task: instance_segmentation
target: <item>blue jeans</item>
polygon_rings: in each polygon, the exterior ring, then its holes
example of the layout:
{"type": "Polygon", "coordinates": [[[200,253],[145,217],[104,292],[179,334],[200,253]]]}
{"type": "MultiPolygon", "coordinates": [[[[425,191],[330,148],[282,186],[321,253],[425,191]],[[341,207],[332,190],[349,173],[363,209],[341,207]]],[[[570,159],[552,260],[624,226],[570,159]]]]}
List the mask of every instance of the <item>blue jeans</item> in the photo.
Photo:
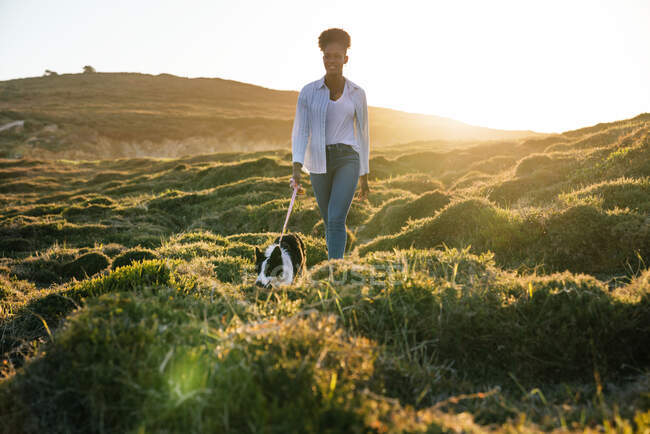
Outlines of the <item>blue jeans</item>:
{"type": "Polygon", "coordinates": [[[347,144],[326,145],[326,173],[310,173],[311,184],[323,219],[326,231],[326,240],[328,252],[328,259],[337,258],[343,258],[347,239],[346,228],[346,218],[351,205],[358,182],[360,167],[360,157],[356,150],[347,144]]]}

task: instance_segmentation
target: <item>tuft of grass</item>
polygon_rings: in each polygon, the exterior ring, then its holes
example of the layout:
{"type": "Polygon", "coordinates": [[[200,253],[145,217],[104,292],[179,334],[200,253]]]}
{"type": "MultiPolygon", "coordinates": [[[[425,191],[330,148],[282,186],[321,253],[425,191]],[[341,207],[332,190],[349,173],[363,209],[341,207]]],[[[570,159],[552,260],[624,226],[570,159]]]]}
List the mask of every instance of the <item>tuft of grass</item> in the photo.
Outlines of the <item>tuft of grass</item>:
{"type": "Polygon", "coordinates": [[[636,178],[621,177],[616,179],[589,185],[588,187],[583,188],[559,195],[558,200],[569,206],[579,204],[593,204],[606,210],[612,210],[617,208],[624,209],[629,209],[644,214],[650,213],[650,177],[636,178]]]}
{"type": "Polygon", "coordinates": [[[84,279],[108,268],[110,264],[110,258],[103,253],[99,252],[90,252],[82,255],[70,262],[63,264],[61,268],[61,273],[64,278],[74,278],[78,280],[84,279]]]}
{"type": "Polygon", "coordinates": [[[485,198],[461,198],[451,202],[433,216],[411,222],[401,232],[392,235],[380,236],[358,248],[359,255],[363,256],[372,251],[414,247],[419,248],[433,248],[444,244],[451,247],[463,248],[470,243],[474,252],[493,251],[500,265],[512,263],[514,259],[524,260],[531,243],[541,231],[536,226],[523,225],[523,219],[515,214],[499,208],[485,198]]]}
{"type": "Polygon", "coordinates": [[[404,198],[397,198],[387,201],[369,220],[365,222],[359,235],[365,238],[372,238],[380,234],[391,234],[397,232],[410,220],[415,220],[433,216],[439,210],[445,207],[451,200],[449,195],[438,190],[435,190],[422,194],[413,200],[404,198]]]}
{"type": "Polygon", "coordinates": [[[201,302],[185,298],[178,299],[164,292],[156,294],[107,294],[90,303],[88,308],[75,314],[47,347],[47,357],[34,360],[0,389],[0,400],[8,411],[5,426],[25,426],[27,420],[33,429],[85,431],[110,428],[122,431],[157,431],[163,429],[177,431],[251,431],[285,432],[299,426],[307,431],[322,432],[385,430],[424,430],[428,426],[439,427],[444,422],[434,420],[434,411],[416,413],[366,391],[365,387],[372,374],[375,348],[367,339],[349,337],[337,324],[337,318],[312,314],[281,321],[271,321],[225,327],[219,318],[228,310],[223,304],[212,308],[203,321],[191,315],[203,308],[201,302]],[[87,334],[89,327],[96,332],[87,334]]]}
{"type": "Polygon", "coordinates": [[[145,260],[157,259],[158,255],[156,252],[149,249],[139,247],[135,247],[124,251],[114,258],[110,267],[114,270],[120,267],[128,266],[135,262],[145,260]]]}

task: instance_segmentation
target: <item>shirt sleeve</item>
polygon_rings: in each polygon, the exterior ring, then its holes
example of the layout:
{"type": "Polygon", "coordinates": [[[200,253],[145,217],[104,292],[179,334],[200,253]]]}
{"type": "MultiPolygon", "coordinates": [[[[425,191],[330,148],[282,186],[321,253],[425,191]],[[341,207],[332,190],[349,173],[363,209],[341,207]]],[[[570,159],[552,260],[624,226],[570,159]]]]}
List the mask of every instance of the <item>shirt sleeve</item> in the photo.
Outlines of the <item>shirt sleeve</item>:
{"type": "Polygon", "coordinates": [[[361,152],[360,159],[360,176],[369,173],[369,130],[368,109],[365,91],[361,88],[362,119],[358,120],[360,121],[359,129],[361,133],[360,136],[361,140],[360,147],[361,152]]]}
{"type": "Polygon", "coordinates": [[[305,154],[310,135],[309,112],[307,97],[306,86],[300,92],[298,98],[292,132],[292,158],[293,162],[298,162],[304,165],[305,154]]]}

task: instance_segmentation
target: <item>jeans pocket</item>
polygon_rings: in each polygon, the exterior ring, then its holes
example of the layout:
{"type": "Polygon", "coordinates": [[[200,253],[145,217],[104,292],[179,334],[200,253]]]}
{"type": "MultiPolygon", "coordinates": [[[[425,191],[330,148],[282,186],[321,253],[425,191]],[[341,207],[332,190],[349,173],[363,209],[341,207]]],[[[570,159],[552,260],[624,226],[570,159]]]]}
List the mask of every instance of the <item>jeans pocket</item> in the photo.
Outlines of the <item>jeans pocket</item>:
{"type": "Polygon", "coordinates": [[[359,155],[357,151],[353,148],[349,146],[346,146],[344,151],[343,152],[345,155],[349,155],[358,157],[359,155]]]}

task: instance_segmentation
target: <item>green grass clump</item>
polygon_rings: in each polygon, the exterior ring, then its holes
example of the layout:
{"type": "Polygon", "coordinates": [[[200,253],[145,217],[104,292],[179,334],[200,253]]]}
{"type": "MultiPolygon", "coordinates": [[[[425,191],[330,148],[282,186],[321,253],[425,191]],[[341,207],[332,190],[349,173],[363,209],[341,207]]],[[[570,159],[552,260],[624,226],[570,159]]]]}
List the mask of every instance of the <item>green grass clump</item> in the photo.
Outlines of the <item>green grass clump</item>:
{"type": "Polygon", "coordinates": [[[435,190],[444,190],[444,186],[441,182],[430,175],[418,173],[416,174],[408,174],[389,178],[383,181],[383,185],[389,188],[396,188],[408,191],[418,195],[435,190]]]}
{"type": "Polygon", "coordinates": [[[327,311],[341,312],[349,329],[386,345],[402,357],[441,366],[453,363],[452,379],[472,378],[474,383],[495,381],[508,383],[511,375],[527,385],[593,379],[594,368],[602,376],[613,380],[648,364],[650,356],[644,337],[650,330],[650,301],[647,297],[635,304],[612,297],[605,286],[593,277],[561,274],[512,281],[505,276],[495,281],[474,279],[472,284],[465,283],[453,284],[436,279],[421,272],[397,275],[392,284],[381,286],[366,286],[365,292],[354,291],[351,286],[341,287],[336,297],[328,303],[316,304],[327,311]]]}
{"type": "Polygon", "coordinates": [[[90,204],[86,206],[73,205],[63,210],[61,214],[67,221],[82,221],[90,219],[100,219],[113,210],[113,206],[108,206],[101,204],[90,204]]]}
{"type": "Polygon", "coordinates": [[[370,285],[377,284],[382,284],[380,275],[374,268],[365,264],[356,264],[344,259],[330,259],[318,264],[310,269],[307,277],[309,284],[317,287],[322,286],[329,287],[333,284],[337,286],[342,285],[352,285],[357,286],[366,284],[370,285]]]}
{"type": "Polygon", "coordinates": [[[435,249],[395,249],[391,252],[381,251],[371,252],[362,258],[363,262],[370,265],[377,271],[381,271],[388,280],[394,280],[412,273],[419,272],[438,278],[442,281],[471,287],[475,284],[479,285],[494,280],[498,272],[492,252],[486,252],[477,255],[469,252],[470,248],[460,249],[455,248],[435,249]]]}
{"type": "MultiPolygon", "coordinates": [[[[64,273],[63,268],[68,264],[74,263],[79,253],[77,249],[62,246],[57,243],[51,246],[43,252],[38,252],[23,259],[22,261],[18,260],[13,262],[11,266],[11,272],[19,279],[31,281],[40,285],[47,286],[56,282],[60,282],[66,278],[71,278],[72,274],[64,273]]],[[[71,271],[71,268],[66,269],[71,271]]]]}
{"type": "Polygon", "coordinates": [[[203,241],[188,243],[178,243],[173,245],[171,241],[168,243],[164,243],[157,251],[160,256],[168,258],[175,258],[187,260],[191,260],[193,257],[202,256],[216,256],[223,253],[225,251],[225,247],[221,245],[203,241]]]}
{"type": "Polygon", "coordinates": [[[82,255],[72,261],[62,265],[61,270],[62,276],[66,278],[74,278],[80,280],[93,275],[103,270],[107,269],[110,264],[110,258],[103,253],[99,252],[90,252],[82,255]]]}
{"type": "Polygon", "coordinates": [[[594,184],[584,188],[560,195],[558,199],[563,202],[569,205],[580,204],[592,204],[607,210],[612,210],[616,208],[627,209],[641,213],[646,214],[650,213],[650,177],[638,178],[629,178],[623,177],[617,179],[594,184]]]}
{"type": "Polygon", "coordinates": [[[240,257],[236,257],[227,255],[221,255],[210,260],[210,262],[214,268],[214,272],[218,280],[223,282],[238,283],[243,283],[246,279],[247,276],[252,276],[254,273],[254,264],[249,260],[244,259],[240,257]]]}
{"type": "Polygon", "coordinates": [[[545,236],[539,243],[539,251],[544,253],[543,261],[552,269],[560,271],[566,269],[576,272],[599,274],[609,274],[624,273],[629,266],[644,262],[644,258],[650,258],[650,227],[646,217],[634,213],[622,212],[609,214],[598,208],[590,205],[575,205],[559,213],[550,216],[545,227],[545,236]]]}
{"type": "Polygon", "coordinates": [[[19,237],[8,237],[0,239],[0,251],[3,254],[11,254],[17,252],[24,252],[32,250],[32,244],[29,240],[19,237]]]}
{"type": "Polygon", "coordinates": [[[517,162],[516,157],[512,156],[504,155],[497,155],[488,158],[484,160],[478,161],[471,164],[468,169],[470,170],[474,170],[488,174],[495,174],[515,166],[517,162]]]}
{"type": "Polygon", "coordinates": [[[529,155],[519,160],[514,170],[514,174],[511,178],[503,179],[496,179],[481,186],[481,191],[488,195],[489,199],[502,206],[512,205],[522,200],[534,203],[546,203],[555,197],[567,184],[567,180],[573,176],[580,164],[578,155],[568,153],[559,153],[541,154],[537,153],[529,155]]]}
{"type": "Polygon", "coordinates": [[[434,190],[422,194],[413,200],[409,199],[396,198],[388,201],[365,223],[359,235],[365,238],[372,238],[380,234],[391,234],[397,232],[410,220],[415,220],[432,216],[450,202],[450,196],[447,194],[438,190],[434,190]]]}
{"type": "Polygon", "coordinates": [[[197,173],[192,183],[194,189],[201,189],[210,188],[244,178],[251,176],[258,176],[261,174],[268,176],[285,176],[290,170],[289,166],[282,165],[274,158],[264,157],[253,159],[254,160],[237,162],[229,164],[224,163],[216,166],[205,169],[197,173]]]}
{"type": "Polygon", "coordinates": [[[204,242],[216,245],[223,246],[227,244],[225,237],[211,232],[206,230],[197,230],[193,231],[185,232],[173,235],[169,240],[170,243],[187,244],[199,242],[204,242]]]}
{"type": "Polygon", "coordinates": [[[110,267],[114,270],[120,267],[131,265],[133,262],[152,259],[156,259],[160,256],[154,251],[149,249],[136,247],[124,251],[114,258],[110,267]]]}
{"type": "Polygon", "coordinates": [[[3,354],[10,354],[23,342],[46,336],[56,329],[72,310],[83,305],[87,297],[96,297],[105,293],[142,291],[147,288],[168,287],[182,293],[192,292],[196,285],[196,277],[184,275],[177,270],[178,262],[163,262],[159,260],[138,262],[118,269],[110,273],[67,285],[60,286],[41,294],[34,292],[34,296],[24,296],[21,303],[10,303],[13,312],[3,320],[3,327],[6,333],[1,346],[3,354]]]}
{"type": "Polygon", "coordinates": [[[518,177],[524,177],[533,175],[538,171],[551,169],[556,170],[560,167],[567,171],[573,161],[573,159],[559,153],[557,154],[532,154],[521,159],[517,164],[515,168],[515,175],[518,177]]]}
{"type": "Polygon", "coordinates": [[[88,280],[84,280],[70,290],[70,294],[79,297],[97,296],[104,293],[111,292],[133,291],[139,288],[150,286],[159,285],[173,284],[175,280],[170,268],[165,261],[155,259],[138,261],[127,266],[122,266],[107,275],[88,280]]]}
{"type": "Polygon", "coordinates": [[[471,187],[475,184],[484,183],[492,179],[492,175],[476,170],[472,170],[465,172],[460,178],[453,177],[453,182],[451,183],[450,190],[458,190],[465,189],[471,187]]]}
{"type": "Polygon", "coordinates": [[[118,243],[110,243],[106,244],[103,244],[98,247],[103,253],[110,257],[114,257],[118,255],[125,250],[126,250],[125,246],[122,245],[118,243]]]}
{"type": "Polygon", "coordinates": [[[498,263],[503,265],[524,259],[528,249],[527,246],[536,238],[538,229],[533,226],[524,226],[522,217],[497,207],[486,199],[480,198],[456,199],[439,211],[434,216],[414,221],[397,234],[377,237],[372,241],[358,247],[358,254],[364,256],[371,251],[390,250],[395,247],[404,249],[409,247],[422,248],[434,248],[444,244],[450,247],[462,248],[471,244],[473,252],[494,251],[498,263]]]}
{"type": "MultiPolygon", "coordinates": [[[[289,193],[279,198],[269,198],[266,202],[248,204],[248,196],[243,195],[238,204],[207,213],[198,219],[194,224],[189,226],[190,230],[201,229],[226,236],[249,232],[254,233],[268,231],[275,231],[282,228],[286,215],[291,196],[289,193]]],[[[292,212],[291,219],[291,229],[298,232],[309,233],[311,228],[317,223],[320,218],[319,212],[315,205],[315,199],[311,198],[304,204],[298,199],[292,212]]],[[[368,213],[359,207],[352,207],[349,214],[352,221],[361,221],[368,213]]]]}
{"type": "Polygon", "coordinates": [[[378,398],[364,391],[373,371],[374,347],[367,339],[350,337],[338,326],[335,318],[315,315],[225,328],[219,321],[224,305],[210,308],[207,323],[193,316],[193,312],[199,313],[202,303],[183,298],[177,299],[167,293],[147,294],[108,294],[90,303],[88,308],[75,314],[47,347],[47,356],[34,360],[0,390],[0,401],[6,410],[3,427],[23,427],[35,430],[79,432],[100,431],[108,427],[120,431],[245,431],[286,432],[298,427],[310,432],[352,432],[380,429],[423,429],[434,423],[430,415],[405,412],[399,405],[378,398]]]}
{"type": "MultiPolygon", "coordinates": [[[[257,246],[261,249],[274,241],[276,237],[280,235],[279,233],[271,232],[259,232],[255,233],[245,233],[235,234],[228,236],[226,244],[234,242],[238,242],[248,244],[253,246],[257,246]]],[[[303,238],[305,236],[302,234],[298,234],[303,238]]]]}
{"type": "Polygon", "coordinates": [[[411,222],[398,233],[376,237],[373,241],[360,245],[357,250],[362,257],[370,252],[398,248],[431,248],[443,245],[460,248],[470,245],[473,252],[493,252],[498,266],[513,267],[543,265],[547,272],[569,271],[602,275],[625,274],[631,265],[636,266],[650,256],[650,234],[646,217],[630,212],[607,213],[591,205],[578,205],[546,215],[533,210],[527,215],[502,209],[482,198],[457,199],[438,212],[435,216],[411,222]]]}
{"type": "Polygon", "coordinates": [[[431,151],[422,151],[420,152],[404,154],[395,159],[396,162],[413,169],[425,172],[434,173],[441,170],[447,162],[448,155],[444,153],[431,151]]]}

